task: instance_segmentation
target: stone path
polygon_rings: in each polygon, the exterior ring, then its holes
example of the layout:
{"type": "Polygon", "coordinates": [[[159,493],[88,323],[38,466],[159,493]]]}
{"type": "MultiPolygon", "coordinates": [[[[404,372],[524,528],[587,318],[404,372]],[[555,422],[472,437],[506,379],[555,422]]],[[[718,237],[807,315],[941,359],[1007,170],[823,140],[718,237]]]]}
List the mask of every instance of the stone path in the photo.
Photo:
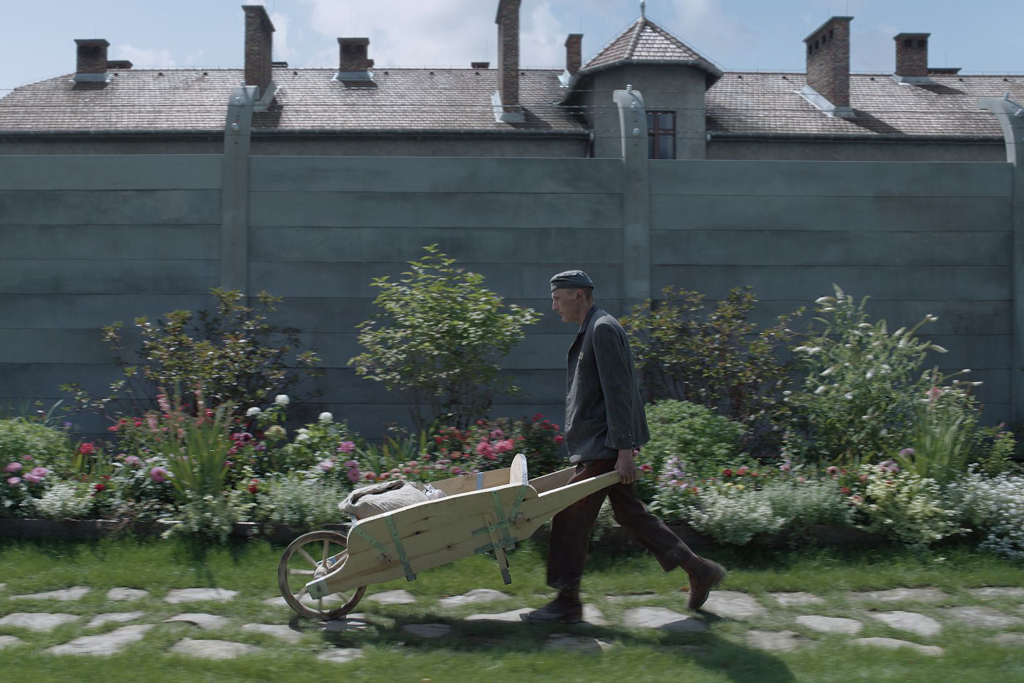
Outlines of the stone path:
{"type": "MultiPolygon", "coordinates": [[[[666,608],[666,596],[653,593],[599,596],[584,605],[584,622],[568,632],[544,634],[543,649],[599,656],[616,648],[614,642],[587,628],[650,629],[673,633],[701,633],[715,630],[717,621],[739,623],[747,647],[784,654],[840,638],[852,647],[907,648],[926,656],[943,656],[944,650],[934,642],[949,627],[974,629],[993,642],[1009,648],[1024,648],[1024,587],[985,587],[966,590],[958,597],[934,588],[901,588],[834,595],[830,601],[806,592],[774,592],[760,598],[738,591],[714,591],[700,614],[683,612],[683,598],[674,594],[666,608]],[[906,633],[906,639],[889,637],[895,631],[906,633]],[[985,604],[955,604],[963,599],[985,604]],[[765,629],[766,622],[779,630],[765,629]]],[[[218,613],[217,606],[240,598],[239,591],[217,588],[173,589],[155,596],[168,606],[200,604],[205,611],[186,611],[157,617],[142,609],[126,610],[121,605],[151,597],[149,591],[125,587],[109,589],[104,595],[110,609],[88,618],[63,611],[12,611],[0,618],[0,650],[31,647],[34,633],[67,633],[65,642],[47,647],[43,652],[56,656],[111,655],[142,641],[155,629],[184,629],[166,632],[180,636],[163,653],[205,659],[230,659],[265,651],[266,647],[235,641],[233,634],[253,634],[269,646],[278,641],[300,647],[304,639],[322,661],[344,664],[364,656],[358,647],[323,647],[348,637],[371,638],[393,627],[411,642],[452,637],[484,647],[504,645],[515,635],[474,635],[472,623],[507,623],[512,630],[538,628],[526,623],[526,616],[534,607],[507,609],[516,598],[499,590],[479,589],[438,599],[417,597],[402,589],[368,594],[363,600],[369,611],[318,624],[283,614],[267,623],[239,623],[243,620],[218,613]],[[404,624],[390,612],[374,616],[374,607],[400,608],[412,604],[416,613],[437,611],[443,615],[470,605],[482,611],[464,616],[404,624]],[[215,639],[199,635],[206,631],[216,631],[215,639]],[[334,634],[324,641],[324,635],[308,638],[308,634],[334,634]]],[[[41,592],[6,596],[12,609],[35,609],[47,601],[56,606],[80,601],[91,593],[90,587],[75,586],[41,592]]],[[[286,607],[282,597],[261,599],[263,605],[286,607]]],[[[2,583],[0,591],[11,592],[2,583]]]]}

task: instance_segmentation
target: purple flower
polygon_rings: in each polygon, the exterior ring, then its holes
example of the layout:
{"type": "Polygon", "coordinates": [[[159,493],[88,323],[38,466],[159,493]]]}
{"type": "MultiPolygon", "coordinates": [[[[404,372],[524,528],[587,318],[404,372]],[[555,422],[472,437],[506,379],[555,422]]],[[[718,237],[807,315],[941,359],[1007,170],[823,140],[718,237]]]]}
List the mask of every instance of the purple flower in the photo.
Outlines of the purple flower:
{"type": "Polygon", "coordinates": [[[357,461],[352,460],[345,462],[345,467],[350,468],[358,468],[359,464],[357,461]]]}
{"type": "Polygon", "coordinates": [[[48,469],[44,467],[36,467],[31,471],[31,475],[36,477],[43,478],[49,473],[48,469]]]}
{"type": "Polygon", "coordinates": [[[350,441],[341,441],[338,447],[338,452],[349,453],[354,452],[355,446],[354,442],[350,441]]]}
{"type": "Polygon", "coordinates": [[[132,456],[127,456],[124,460],[126,465],[133,466],[139,466],[141,463],[141,459],[134,455],[130,455],[132,456]]]}
{"type": "Polygon", "coordinates": [[[3,470],[8,473],[14,473],[22,470],[23,466],[17,462],[10,462],[3,470]]]}
{"type": "Polygon", "coordinates": [[[151,469],[150,474],[151,479],[156,483],[163,483],[170,477],[169,472],[165,468],[161,467],[155,467],[151,469]]]}
{"type": "Polygon", "coordinates": [[[903,448],[899,453],[901,457],[908,457],[913,456],[915,452],[913,448],[903,448]]]}
{"type": "Polygon", "coordinates": [[[358,469],[350,469],[347,474],[347,478],[354,483],[359,481],[362,475],[358,469]]]}
{"type": "MultiPolygon", "coordinates": [[[[29,473],[24,476],[24,481],[25,481],[31,484],[37,484],[41,482],[42,478],[38,476],[31,473],[29,473]]],[[[12,477],[12,479],[17,479],[16,477],[12,477]]]]}
{"type": "Polygon", "coordinates": [[[12,476],[7,479],[7,484],[10,486],[15,486],[21,482],[21,478],[20,477],[12,476]]]}

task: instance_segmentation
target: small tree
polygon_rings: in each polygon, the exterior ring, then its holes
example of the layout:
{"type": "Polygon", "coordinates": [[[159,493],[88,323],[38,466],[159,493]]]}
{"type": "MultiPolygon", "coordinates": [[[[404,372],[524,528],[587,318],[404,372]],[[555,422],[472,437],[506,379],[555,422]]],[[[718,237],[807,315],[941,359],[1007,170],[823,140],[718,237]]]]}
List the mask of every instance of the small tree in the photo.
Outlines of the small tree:
{"type": "MultiPolygon", "coordinates": [[[[760,330],[746,318],[757,301],[749,286],[731,290],[727,298],[719,302],[713,311],[704,316],[704,294],[667,287],[663,292],[664,300],[655,305],[650,301],[634,307],[630,316],[623,318],[622,323],[629,336],[647,400],[675,399],[703,405],[749,428],[748,439],[761,440],[771,432],[767,430],[776,411],[783,386],[789,382],[789,365],[781,361],[780,352],[795,335],[787,326],[792,318],[803,313],[801,308],[792,315],[779,316],[775,325],[760,330]]],[[[769,444],[753,444],[755,451],[769,444]]]]}
{"type": "Polygon", "coordinates": [[[292,354],[300,344],[298,329],[277,327],[267,321],[281,299],[262,290],[257,296],[258,307],[245,306],[241,291],[214,288],[210,291],[217,303],[215,311],[199,311],[195,316],[189,310],[176,310],[153,322],[145,317],[135,318],[134,325],[142,336],[142,348],[137,351],[138,362],[129,361],[122,336],[124,323],[119,321],[103,328],[103,337],[114,352],[114,362],[124,377],[111,385],[112,394],[107,397],[95,397],[75,384],[62,385],[61,389],[72,393],[81,408],[109,415],[114,406],[139,416],[151,408],[160,387],[183,392],[201,391],[209,405],[231,403],[238,408],[258,404],[277,393],[287,393],[300,382],[305,374],[315,376],[311,369],[320,360],[313,351],[292,354]]]}
{"type": "Polygon", "coordinates": [[[375,278],[371,285],[381,290],[374,302],[381,310],[371,318],[358,325],[360,342],[366,351],[350,360],[358,376],[382,382],[390,390],[399,390],[409,407],[413,421],[419,429],[432,422],[439,421],[463,428],[478,418],[487,416],[496,393],[514,394],[519,388],[501,375],[498,363],[524,336],[523,328],[538,318],[533,309],[510,305],[505,307],[501,297],[483,287],[484,277],[455,266],[456,261],[439,251],[437,245],[424,246],[426,255],[411,264],[396,283],[387,277],[375,278]]]}

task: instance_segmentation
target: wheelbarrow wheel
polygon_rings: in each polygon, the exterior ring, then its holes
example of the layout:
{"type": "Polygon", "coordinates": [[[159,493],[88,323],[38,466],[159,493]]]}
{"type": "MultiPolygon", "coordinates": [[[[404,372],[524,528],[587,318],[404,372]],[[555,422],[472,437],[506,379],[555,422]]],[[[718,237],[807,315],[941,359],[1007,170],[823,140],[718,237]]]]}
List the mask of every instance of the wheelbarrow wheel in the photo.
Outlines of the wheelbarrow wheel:
{"type": "Polygon", "coordinates": [[[307,533],[297,538],[288,545],[278,565],[278,583],[283,597],[288,605],[299,614],[312,619],[327,620],[340,618],[353,610],[364,594],[366,587],[362,586],[347,593],[335,593],[320,599],[313,599],[304,588],[308,582],[332,572],[343,564],[347,558],[347,537],[336,531],[322,530],[307,533]]]}

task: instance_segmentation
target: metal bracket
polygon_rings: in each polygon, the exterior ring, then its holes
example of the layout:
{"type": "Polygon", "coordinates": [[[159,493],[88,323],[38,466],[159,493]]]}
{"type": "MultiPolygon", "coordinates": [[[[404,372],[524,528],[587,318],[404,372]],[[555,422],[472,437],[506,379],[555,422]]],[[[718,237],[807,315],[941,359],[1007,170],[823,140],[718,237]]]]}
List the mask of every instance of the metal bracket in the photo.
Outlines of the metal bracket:
{"type": "Polygon", "coordinates": [[[385,520],[391,534],[396,550],[398,553],[408,581],[412,581],[416,579],[416,575],[412,571],[410,563],[403,546],[392,516],[388,515],[385,520]]]}

